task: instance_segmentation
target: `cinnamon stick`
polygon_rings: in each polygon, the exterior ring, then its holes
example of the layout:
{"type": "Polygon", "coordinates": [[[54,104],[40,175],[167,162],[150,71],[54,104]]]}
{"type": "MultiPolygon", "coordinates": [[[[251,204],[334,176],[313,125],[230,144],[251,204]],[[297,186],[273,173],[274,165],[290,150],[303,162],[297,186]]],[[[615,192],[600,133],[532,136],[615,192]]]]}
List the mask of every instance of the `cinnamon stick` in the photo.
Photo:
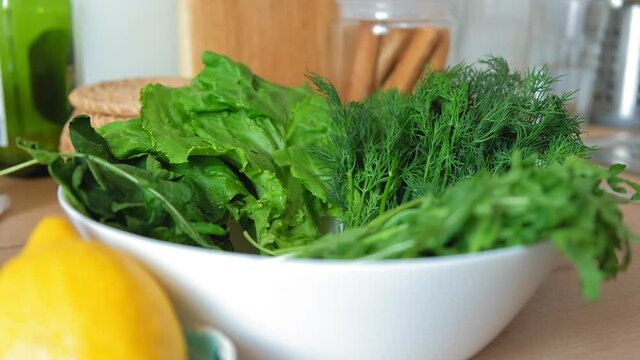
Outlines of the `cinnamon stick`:
{"type": "Polygon", "coordinates": [[[350,79],[347,92],[347,101],[356,101],[364,99],[370,94],[373,89],[375,78],[375,74],[376,62],[378,54],[380,41],[379,36],[373,33],[373,22],[363,21],[358,27],[356,39],[356,49],[350,79]]]}
{"type": "Polygon", "coordinates": [[[380,87],[389,74],[392,68],[408,44],[412,34],[412,29],[392,29],[389,34],[383,37],[376,67],[376,77],[375,82],[377,87],[380,87]]]}
{"type": "Polygon", "coordinates": [[[433,52],[438,42],[440,35],[440,30],[433,28],[420,28],[415,30],[405,52],[403,53],[394,69],[384,83],[383,88],[385,89],[396,88],[401,91],[410,91],[421,75],[423,71],[426,62],[433,52]]]}
{"type": "Polygon", "coordinates": [[[444,70],[448,55],[450,47],[450,34],[448,29],[440,29],[440,37],[433,53],[429,60],[431,67],[434,71],[440,71],[444,70]]]}

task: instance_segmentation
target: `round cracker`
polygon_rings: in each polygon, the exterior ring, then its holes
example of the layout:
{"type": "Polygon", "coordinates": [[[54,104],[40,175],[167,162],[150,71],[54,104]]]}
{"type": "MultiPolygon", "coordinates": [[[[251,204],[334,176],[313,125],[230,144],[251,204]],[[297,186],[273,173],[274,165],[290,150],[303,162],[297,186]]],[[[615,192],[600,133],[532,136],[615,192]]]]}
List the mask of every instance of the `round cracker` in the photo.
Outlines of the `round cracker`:
{"type": "Polygon", "coordinates": [[[174,77],[155,77],[151,78],[138,78],[110,81],[76,87],[69,95],[69,101],[73,107],[83,113],[96,114],[104,114],[122,118],[127,118],[139,116],[140,110],[140,92],[143,87],[149,84],[161,84],[171,87],[179,87],[188,85],[190,80],[186,78],[174,77]]]}

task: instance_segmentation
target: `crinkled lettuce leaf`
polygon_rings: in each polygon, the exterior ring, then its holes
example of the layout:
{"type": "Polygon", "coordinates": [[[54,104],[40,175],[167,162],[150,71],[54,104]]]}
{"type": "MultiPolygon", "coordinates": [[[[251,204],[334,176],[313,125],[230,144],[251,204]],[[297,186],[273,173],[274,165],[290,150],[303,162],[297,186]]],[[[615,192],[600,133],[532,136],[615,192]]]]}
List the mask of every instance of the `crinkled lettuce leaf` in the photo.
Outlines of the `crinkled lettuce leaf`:
{"type": "Polygon", "coordinates": [[[330,119],[326,102],[308,86],[290,88],[268,82],[254,75],[247,67],[221,55],[208,52],[203,55],[204,70],[186,87],[171,88],[158,84],[146,86],[141,93],[141,117],[123,122],[111,123],[99,129],[116,162],[131,162],[139,158],[152,158],[158,162],[159,167],[175,175],[171,180],[179,189],[186,188],[192,193],[191,205],[198,208],[204,219],[224,227],[229,219],[240,222],[262,249],[272,249],[304,244],[319,236],[318,220],[326,211],[326,190],[322,177],[326,170],[321,161],[309,155],[306,149],[324,140],[330,119]]]}

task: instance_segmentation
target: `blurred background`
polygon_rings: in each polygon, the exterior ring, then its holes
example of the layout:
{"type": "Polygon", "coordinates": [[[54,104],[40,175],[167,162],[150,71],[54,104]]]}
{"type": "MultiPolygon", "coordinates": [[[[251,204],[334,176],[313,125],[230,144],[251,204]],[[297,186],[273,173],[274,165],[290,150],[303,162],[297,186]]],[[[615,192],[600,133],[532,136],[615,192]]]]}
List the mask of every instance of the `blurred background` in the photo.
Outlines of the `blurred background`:
{"type": "MultiPolygon", "coordinates": [[[[28,19],[50,10],[68,16],[70,24],[38,22],[44,33],[57,26],[70,27],[71,49],[59,45],[49,51],[69,52],[67,90],[73,89],[69,113],[53,120],[65,143],[63,125],[71,111],[95,113],[97,120],[108,122],[135,116],[138,90],[147,82],[167,82],[180,85],[201,70],[200,56],[205,49],[221,53],[246,64],[261,77],[290,86],[299,86],[307,81],[306,75],[312,72],[328,77],[348,100],[359,100],[379,88],[411,90],[425,65],[437,70],[462,62],[475,62],[489,55],[505,57],[513,70],[524,72],[544,65],[558,79],[553,92],[574,92],[569,108],[590,124],[624,130],[623,137],[592,140],[603,149],[596,158],[605,162],[614,160],[632,165],[640,155],[633,131],[640,126],[640,116],[637,110],[640,99],[640,5],[634,0],[136,0],[5,0],[3,6],[1,33],[7,41],[20,32],[15,20],[21,12],[28,19]],[[116,98],[125,104],[111,104],[116,98]],[[122,111],[121,107],[131,107],[132,111],[122,111]],[[114,105],[106,109],[99,104],[114,105]]],[[[26,135],[46,144],[58,142],[58,133],[44,125],[37,130],[54,140],[48,143],[33,133],[38,126],[24,124],[35,117],[20,119],[11,106],[34,107],[6,91],[17,86],[34,87],[34,83],[20,83],[20,47],[1,52],[4,90],[5,125],[0,127],[0,146],[14,147],[9,138],[26,135]]],[[[0,166],[19,162],[14,152],[0,148],[0,166]]],[[[26,73],[37,63],[45,64],[54,56],[40,55],[27,66],[26,73]]],[[[27,42],[23,50],[33,57],[32,44],[27,42]]]]}
{"type": "Polygon", "coordinates": [[[446,63],[474,62],[488,55],[504,56],[515,70],[524,71],[530,67],[548,64],[551,71],[559,76],[558,91],[580,90],[575,97],[575,110],[588,119],[590,115],[594,86],[607,28],[616,0],[422,0],[379,1],[293,0],[151,0],[98,2],[89,0],[73,0],[73,11],[76,81],[78,85],[129,77],[152,76],[193,76],[200,68],[200,54],[205,50],[211,50],[228,55],[246,64],[258,74],[270,80],[293,86],[302,85],[309,70],[324,75],[339,83],[346,82],[333,67],[344,58],[339,44],[349,33],[339,27],[354,18],[382,22],[395,21],[393,11],[402,7],[417,9],[426,4],[432,6],[417,14],[398,14],[401,21],[439,22],[444,16],[435,9],[434,3],[448,3],[454,7],[443,26],[452,29],[451,49],[446,63]],[[358,13],[351,10],[358,6],[374,9],[378,13],[369,18],[365,11],[358,13]],[[389,14],[380,16],[380,3],[392,4],[381,11],[389,14]]]}

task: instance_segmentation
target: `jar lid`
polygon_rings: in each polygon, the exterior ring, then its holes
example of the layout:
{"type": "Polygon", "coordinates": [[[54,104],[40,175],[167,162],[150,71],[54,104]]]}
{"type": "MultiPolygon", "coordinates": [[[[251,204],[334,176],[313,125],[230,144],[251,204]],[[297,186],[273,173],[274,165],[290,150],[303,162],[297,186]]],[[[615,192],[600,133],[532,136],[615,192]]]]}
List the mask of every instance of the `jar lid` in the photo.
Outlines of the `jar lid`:
{"type": "Polygon", "coordinates": [[[452,6],[457,1],[453,0],[337,0],[340,7],[341,18],[350,19],[377,20],[392,20],[401,19],[406,20],[417,19],[427,19],[442,20],[451,18],[452,6]]]}

